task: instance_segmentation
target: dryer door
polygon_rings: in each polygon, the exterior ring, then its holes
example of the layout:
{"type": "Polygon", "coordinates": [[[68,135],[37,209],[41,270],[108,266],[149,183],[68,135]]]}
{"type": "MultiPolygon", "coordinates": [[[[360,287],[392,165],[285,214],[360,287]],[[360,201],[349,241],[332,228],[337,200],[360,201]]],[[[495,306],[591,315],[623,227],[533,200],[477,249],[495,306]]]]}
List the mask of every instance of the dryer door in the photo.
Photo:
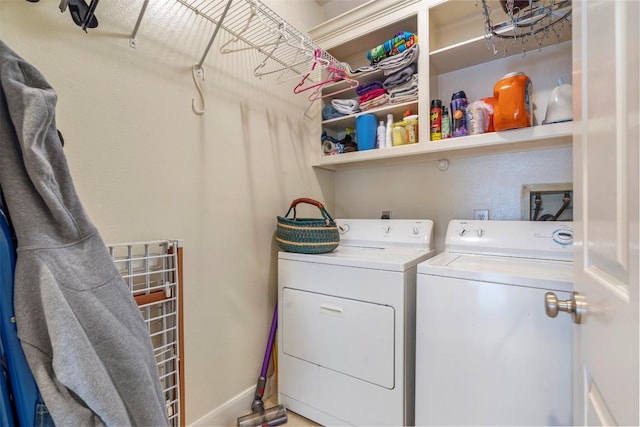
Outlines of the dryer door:
{"type": "Polygon", "coordinates": [[[283,304],[281,325],[282,331],[282,351],[286,354],[359,379],[390,389],[394,388],[394,309],[389,306],[330,296],[316,293],[285,288],[282,295],[283,304]]]}

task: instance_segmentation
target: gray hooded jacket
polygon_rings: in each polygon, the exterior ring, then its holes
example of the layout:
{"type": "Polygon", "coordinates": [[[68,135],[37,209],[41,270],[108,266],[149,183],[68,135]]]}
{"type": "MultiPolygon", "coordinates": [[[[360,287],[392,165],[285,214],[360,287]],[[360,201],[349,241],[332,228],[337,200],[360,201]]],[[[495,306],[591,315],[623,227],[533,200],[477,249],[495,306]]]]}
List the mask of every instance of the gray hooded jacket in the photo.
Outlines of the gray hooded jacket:
{"type": "Polygon", "coordinates": [[[61,426],[105,425],[110,426],[140,425],[157,426],[168,425],[166,411],[150,338],[145,323],[127,287],[116,269],[101,237],[85,212],[76,194],[55,123],[56,94],[38,70],[25,61],[0,41],[0,185],[18,239],[14,304],[19,338],[30,367],[55,423],[61,426]]]}

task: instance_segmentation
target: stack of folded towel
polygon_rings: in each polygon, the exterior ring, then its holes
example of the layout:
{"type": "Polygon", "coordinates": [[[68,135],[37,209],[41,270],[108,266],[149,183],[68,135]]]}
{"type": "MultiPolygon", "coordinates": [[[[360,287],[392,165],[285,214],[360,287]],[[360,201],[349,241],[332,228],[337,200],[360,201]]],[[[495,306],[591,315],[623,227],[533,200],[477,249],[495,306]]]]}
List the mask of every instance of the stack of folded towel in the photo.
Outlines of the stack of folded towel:
{"type": "Polygon", "coordinates": [[[356,113],[360,111],[360,107],[359,103],[357,99],[333,99],[331,102],[332,107],[339,113],[344,115],[348,115],[356,113]]]}
{"type": "Polygon", "coordinates": [[[384,80],[383,85],[389,95],[389,103],[398,103],[412,101],[418,99],[418,82],[417,63],[412,63],[391,74],[384,80]]]}
{"type": "Polygon", "coordinates": [[[419,44],[415,44],[398,55],[392,56],[381,61],[377,65],[378,69],[384,70],[384,75],[389,75],[401,70],[409,65],[417,62],[419,55],[419,44]]]}
{"type": "Polygon", "coordinates": [[[394,35],[394,37],[381,45],[372,49],[367,52],[367,58],[371,63],[376,63],[386,58],[403,53],[405,51],[416,44],[417,44],[417,36],[410,32],[403,31],[394,35]]]}
{"type": "Polygon", "coordinates": [[[378,81],[374,81],[367,83],[363,83],[356,88],[356,92],[359,96],[358,101],[359,102],[361,111],[364,111],[384,104],[388,102],[389,96],[387,92],[384,88],[382,82],[378,81]]]}

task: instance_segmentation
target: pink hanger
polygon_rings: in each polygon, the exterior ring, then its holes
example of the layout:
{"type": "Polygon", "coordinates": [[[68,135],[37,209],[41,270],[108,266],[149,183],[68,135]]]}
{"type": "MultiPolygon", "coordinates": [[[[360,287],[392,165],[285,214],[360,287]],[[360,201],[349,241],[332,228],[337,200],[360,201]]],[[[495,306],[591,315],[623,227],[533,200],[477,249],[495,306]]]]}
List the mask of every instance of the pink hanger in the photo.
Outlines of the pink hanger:
{"type": "Polygon", "coordinates": [[[331,82],[342,80],[342,77],[334,76],[334,72],[330,72],[328,79],[322,82],[303,87],[307,79],[316,68],[319,63],[322,68],[328,68],[330,65],[328,61],[322,57],[322,49],[316,49],[314,53],[314,61],[310,71],[304,75],[300,82],[299,82],[292,91],[296,94],[321,86],[331,82]]]}
{"type": "Polygon", "coordinates": [[[355,89],[360,84],[357,80],[349,78],[344,70],[336,68],[332,63],[326,68],[330,71],[329,78],[320,84],[309,97],[309,101],[313,101],[324,98],[333,96],[337,94],[355,89]],[[329,83],[336,82],[337,80],[349,84],[345,87],[329,93],[322,93],[321,90],[323,86],[329,83]]]}

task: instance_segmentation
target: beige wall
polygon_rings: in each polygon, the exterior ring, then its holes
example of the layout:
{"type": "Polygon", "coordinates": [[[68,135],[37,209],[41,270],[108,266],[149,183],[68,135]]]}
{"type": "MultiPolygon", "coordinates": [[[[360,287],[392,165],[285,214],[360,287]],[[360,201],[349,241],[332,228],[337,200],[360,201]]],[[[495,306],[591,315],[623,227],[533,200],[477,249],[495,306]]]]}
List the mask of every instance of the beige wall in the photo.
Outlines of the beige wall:
{"type": "MultiPolygon", "coordinates": [[[[310,168],[310,152],[318,147],[319,125],[303,118],[306,101],[293,95],[289,86],[255,78],[251,72],[261,59],[254,51],[220,56],[214,46],[205,63],[206,114],[197,117],[191,110],[191,100],[196,94],[190,67],[201,58],[212,30],[172,0],[151,1],[137,39],[137,49],[129,48],[128,41],[142,2],[113,1],[100,3],[97,11],[100,27],[85,34],[57,9],[57,2],[30,3],[23,0],[0,0],[0,38],[44,74],[59,95],[57,122],[66,139],[66,151],[76,187],[89,214],[109,243],[177,237],[185,241],[185,319],[187,422],[192,423],[254,385],[260,366],[277,289],[276,248],[273,244],[276,215],[284,214],[291,199],[304,196],[323,200],[337,217],[378,218],[381,210],[391,210],[394,218],[430,218],[436,222],[436,247],[441,250],[447,221],[453,218],[470,218],[474,208],[488,208],[493,219],[519,218],[521,184],[571,181],[571,149],[565,148],[523,153],[452,159],[449,171],[439,172],[434,162],[333,172],[310,168]]],[[[264,0],[271,7],[301,29],[310,28],[322,21],[322,10],[314,0],[264,0]]],[[[249,400],[242,414],[249,412],[249,400]]]]}
{"type": "Polygon", "coordinates": [[[452,219],[472,219],[474,209],[489,209],[490,219],[511,220],[521,220],[521,203],[522,185],[536,183],[563,183],[572,181],[572,148],[556,148],[556,149],[460,158],[451,158],[449,169],[445,171],[438,170],[436,161],[411,164],[400,167],[382,167],[357,170],[337,171],[335,177],[336,216],[351,218],[379,218],[382,210],[392,210],[392,218],[421,218],[432,219],[435,224],[434,236],[436,249],[440,252],[444,247],[444,238],[448,222],[452,219]]]}
{"type": "MultiPolygon", "coordinates": [[[[127,44],[143,1],[103,1],[97,6],[98,28],[85,33],[73,23],[68,11],[62,15],[53,1],[0,0],[0,38],[25,59],[40,70],[58,94],[57,123],[66,140],[65,148],[75,184],[88,213],[108,243],[168,238],[185,239],[184,301],[186,360],[187,422],[194,422],[254,385],[260,368],[276,297],[276,250],[273,244],[276,214],[284,214],[292,198],[307,196],[332,203],[331,173],[313,171],[307,158],[319,132],[302,113],[308,104],[292,94],[291,88],[266,78],[259,80],[251,74],[261,58],[254,52],[220,55],[214,45],[205,63],[206,114],[197,117],[191,110],[191,100],[196,94],[190,67],[201,58],[213,29],[173,0],[151,1],[137,37],[136,50],[127,44]]],[[[298,27],[308,28],[322,21],[321,8],[313,1],[273,0],[264,2],[298,27]]],[[[242,405],[244,413],[250,410],[250,399],[242,405]]]]}

